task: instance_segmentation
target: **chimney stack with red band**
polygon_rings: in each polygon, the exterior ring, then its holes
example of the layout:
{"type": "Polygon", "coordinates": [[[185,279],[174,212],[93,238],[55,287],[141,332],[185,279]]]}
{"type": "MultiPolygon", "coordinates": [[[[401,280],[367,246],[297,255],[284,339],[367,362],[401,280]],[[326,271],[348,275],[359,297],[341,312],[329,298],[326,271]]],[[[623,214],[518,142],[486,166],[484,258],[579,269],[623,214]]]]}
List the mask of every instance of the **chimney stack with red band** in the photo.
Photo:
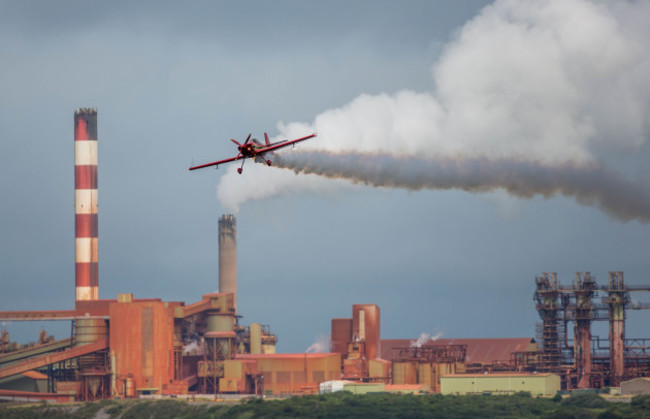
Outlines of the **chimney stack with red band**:
{"type": "Polygon", "coordinates": [[[74,134],[75,150],[74,154],[75,172],[75,223],[76,283],[76,301],[91,300],[99,300],[98,287],[98,223],[97,200],[97,110],[92,108],[80,108],[75,111],[74,120],[75,125],[74,134]]]}

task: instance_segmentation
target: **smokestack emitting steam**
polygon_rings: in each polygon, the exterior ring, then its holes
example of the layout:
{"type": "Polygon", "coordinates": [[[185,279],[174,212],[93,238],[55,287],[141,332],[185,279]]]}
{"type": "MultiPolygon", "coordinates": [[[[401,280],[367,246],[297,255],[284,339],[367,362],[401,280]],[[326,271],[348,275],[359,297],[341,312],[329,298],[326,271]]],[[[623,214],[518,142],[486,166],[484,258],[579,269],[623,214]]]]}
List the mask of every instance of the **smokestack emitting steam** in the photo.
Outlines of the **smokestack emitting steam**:
{"type": "Polygon", "coordinates": [[[236,241],[236,219],[234,215],[223,215],[219,220],[219,293],[233,293],[234,302],[235,309],[237,306],[237,264],[236,241]]]}
{"type": "Polygon", "coordinates": [[[638,176],[648,160],[650,132],[650,84],[646,75],[650,73],[650,25],[641,17],[650,15],[650,2],[543,1],[513,0],[492,3],[467,23],[445,48],[432,69],[434,87],[431,92],[400,91],[394,94],[362,95],[342,107],[319,114],[311,124],[301,123],[277,124],[282,140],[318,131],[319,139],[306,143],[293,153],[279,153],[273,160],[275,166],[290,168],[302,176],[286,171],[266,170],[264,176],[238,177],[232,171],[221,177],[218,194],[223,205],[234,212],[245,201],[304,190],[317,192],[327,186],[321,176],[387,188],[428,189],[458,189],[481,193],[501,188],[518,197],[565,195],[584,205],[593,205],[621,220],[650,221],[650,181],[640,178],[629,180],[621,174],[638,176]]]}
{"type": "Polygon", "coordinates": [[[75,272],[76,294],[76,300],[99,300],[98,287],[98,223],[97,200],[97,110],[92,108],[80,108],[75,111],[74,120],[75,125],[74,132],[75,196],[75,239],[76,267],[75,272]]]}

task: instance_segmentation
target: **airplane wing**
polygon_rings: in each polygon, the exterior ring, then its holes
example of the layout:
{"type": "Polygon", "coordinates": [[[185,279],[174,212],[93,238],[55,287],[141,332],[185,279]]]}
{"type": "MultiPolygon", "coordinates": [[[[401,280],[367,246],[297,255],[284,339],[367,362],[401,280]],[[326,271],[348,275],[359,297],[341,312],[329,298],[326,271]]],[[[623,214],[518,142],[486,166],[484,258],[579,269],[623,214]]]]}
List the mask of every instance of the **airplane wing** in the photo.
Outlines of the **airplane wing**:
{"type": "Polygon", "coordinates": [[[289,145],[297,143],[318,136],[315,133],[308,136],[288,141],[283,141],[275,143],[267,147],[258,149],[258,153],[262,154],[267,152],[272,151],[289,146],[289,145]]]}
{"type": "Polygon", "coordinates": [[[217,166],[220,164],[226,163],[246,158],[240,155],[239,156],[222,160],[209,163],[191,167],[190,166],[189,170],[194,170],[212,166],[217,166]]]}

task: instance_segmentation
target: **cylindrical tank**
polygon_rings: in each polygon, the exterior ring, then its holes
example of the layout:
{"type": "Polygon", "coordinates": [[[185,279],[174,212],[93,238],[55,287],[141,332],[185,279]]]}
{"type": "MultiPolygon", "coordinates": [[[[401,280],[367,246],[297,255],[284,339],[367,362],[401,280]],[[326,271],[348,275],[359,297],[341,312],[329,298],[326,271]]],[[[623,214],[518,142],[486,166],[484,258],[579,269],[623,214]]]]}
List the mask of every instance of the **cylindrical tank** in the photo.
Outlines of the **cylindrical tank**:
{"type": "Polygon", "coordinates": [[[417,384],[417,368],[416,364],[409,362],[393,362],[392,366],[393,376],[393,384],[417,384]]]}
{"type": "Polygon", "coordinates": [[[74,118],[74,146],[75,184],[75,257],[76,267],[75,272],[76,294],[76,300],[99,300],[98,289],[98,224],[97,201],[97,110],[90,108],[80,108],[75,111],[74,118]]]}
{"type": "Polygon", "coordinates": [[[235,317],[234,310],[231,310],[234,297],[231,301],[231,295],[225,294],[212,294],[203,296],[210,299],[214,307],[219,309],[211,310],[206,312],[206,328],[204,336],[206,345],[206,349],[208,356],[216,357],[213,361],[219,359],[230,359],[234,349],[237,348],[233,345],[236,335],[234,331],[235,321],[235,317]]]}
{"type": "Polygon", "coordinates": [[[234,316],[231,314],[226,313],[226,314],[209,313],[207,316],[207,331],[214,332],[234,331],[234,316]]]}
{"type": "Polygon", "coordinates": [[[75,321],[75,344],[80,345],[89,344],[101,339],[107,339],[109,332],[106,320],[102,319],[82,318],[77,318],[75,321]]]}
{"type": "Polygon", "coordinates": [[[237,263],[236,240],[236,219],[234,215],[223,215],[219,220],[219,293],[232,293],[233,295],[235,310],[237,306],[237,263]]]}
{"type": "Polygon", "coordinates": [[[250,354],[262,354],[262,331],[260,323],[251,323],[249,328],[250,334],[250,354]]]}

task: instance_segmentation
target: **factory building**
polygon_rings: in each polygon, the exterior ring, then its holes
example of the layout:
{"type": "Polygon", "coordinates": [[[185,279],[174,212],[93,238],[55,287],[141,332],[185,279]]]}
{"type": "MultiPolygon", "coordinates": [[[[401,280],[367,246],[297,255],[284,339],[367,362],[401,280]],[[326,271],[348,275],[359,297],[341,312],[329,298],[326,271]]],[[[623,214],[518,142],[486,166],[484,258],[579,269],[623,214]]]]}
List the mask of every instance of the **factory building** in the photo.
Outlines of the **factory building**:
{"type": "Polygon", "coordinates": [[[43,332],[37,344],[25,347],[12,343],[6,330],[0,336],[0,398],[61,401],[90,400],[113,397],[128,398],[146,394],[172,395],[195,394],[248,394],[267,395],[306,394],[343,389],[357,393],[382,391],[393,392],[460,394],[483,392],[508,393],[520,391],[549,395],[561,389],[619,386],[645,387],[647,383],[630,379],[650,376],[650,355],[645,338],[628,339],[625,335],[626,309],[650,309],[650,305],[631,301],[630,292],[650,291],[650,287],[625,285],[622,272],[610,272],[607,285],[599,286],[589,272],[578,272],[572,286],[559,285],[556,274],[546,273],[535,279],[535,302],[541,321],[536,338],[478,339],[439,339],[420,342],[416,339],[380,339],[380,308],[374,304],[353,304],[351,317],[331,319],[330,353],[276,354],[277,339],[268,326],[260,323],[240,324],[241,316],[237,309],[237,247],[236,218],[226,214],[218,220],[219,292],[206,294],[195,303],[136,298],[130,293],[119,294],[115,299],[100,299],[98,274],[97,147],[97,110],[83,107],[74,112],[75,304],[71,310],[0,311],[0,321],[24,321],[63,320],[71,322],[71,337],[54,341],[43,332]],[[609,321],[609,338],[591,336],[592,321],[609,321]]]}
{"type": "Polygon", "coordinates": [[[650,348],[645,337],[625,338],[626,310],[650,310],[650,304],[637,301],[631,297],[631,292],[650,292],[650,285],[627,285],[622,271],[609,272],[607,285],[598,285],[590,272],[577,272],[572,285],[560,285],[556,273],[545,273],[535,279],[534,299],[541,323],[537,325],[535,338],[481,339],[433,339],[419,346],[416,340],[382,340],[381,354],[393,363],[392,382],[415,383],[431,383],[433,392],[442,391],[442,378],[460,373],[471,374],[506,374],[510,373],[551,374],[559,377],[561,390],[614,387],[621,386],[621,381],[650,376],[650,348]],[[597,321],[609,322],[609,333],[607,337],[592,335],[591,325],[597,321]],[[432,365],[423,374],[422,365],[432,365]],[[428,371],[434,371],[431,379],[428,371]]]}
{"type": "Polygon", "coordinates": [[[261,354],[239,355],[227,364],[226,379],[230,380],[235,379],[246,371],[250,371],[257,376],[263,387],[265,395],[292,394],[307,394],[318,393],[320,383],[329,380],[338,379],[340,375],[340,355],[336,353],[305,353],[303,354],[261,354]],[[228,371],[228,366],[233,369],[232,373],[228,371]]]}
{"type": "Polygon", "coordinates": [[[452,395],[483,394],[513,394],[519,392],[528,392],[534,396],[553,396],[561,389],[560,382],[561,384],[560,376],[548,373],[540,374],[497,373],[499,374],[474,374],[446,375],[441,378],[441,394],[452,395]]]}
{"type": "Polygon", "coordinates": [[[389,382],[390,376],[390,362],[380,358],[380,311],[378,306],[374,304],[354,304],[352,318],[336,318],[331,321],[331,351],[340,354],[342,362],[341,366],[342,378],[346,380],[354,380],[368,382],[389,382]]]}
{"type": "Polygon", "coordinates": [[[650,394],[650,377],[642,377],[622,382],[620,388],[620,395],[646,395],[650,394]]]}

